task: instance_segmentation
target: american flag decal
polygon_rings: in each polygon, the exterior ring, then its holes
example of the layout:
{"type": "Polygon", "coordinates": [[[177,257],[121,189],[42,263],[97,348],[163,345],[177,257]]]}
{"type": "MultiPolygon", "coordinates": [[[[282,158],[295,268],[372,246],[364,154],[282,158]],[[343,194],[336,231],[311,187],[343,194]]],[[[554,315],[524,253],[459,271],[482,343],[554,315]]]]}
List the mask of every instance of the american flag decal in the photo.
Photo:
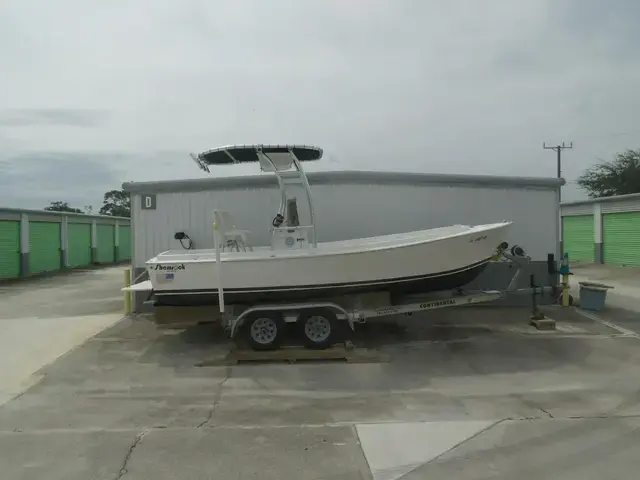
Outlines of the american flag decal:
{"type": "Polygon", "coordinates": [[[156,277],[157,282],[160,284],[166,283],[172,281],[174,278],[174,273],[163,273],[161,274],[157,274],[156,277]]]}

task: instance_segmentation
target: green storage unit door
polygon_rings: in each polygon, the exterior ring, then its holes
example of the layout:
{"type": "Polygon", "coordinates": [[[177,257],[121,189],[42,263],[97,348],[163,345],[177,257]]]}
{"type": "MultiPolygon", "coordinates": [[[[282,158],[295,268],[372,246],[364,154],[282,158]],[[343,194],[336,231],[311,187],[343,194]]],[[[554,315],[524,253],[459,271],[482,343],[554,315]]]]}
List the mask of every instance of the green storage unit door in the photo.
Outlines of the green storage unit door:
{"type": "Polygon", "coordinates": [[[0,220],[0,279],[17,278],[20,274],[20,221],[0,220]]]}
{"type": "Polygon", "coordinates": [[[60,239],[61,231],[61,224],[50,222],[29,222],[29,272],[32,274],[59,270],[61,267],[61,257],[60,259],[61,245],[60,239]]]}
{"type": "Polygon", "coordinates": [[[97,263],[114,263],[115,232],[115,226],[111,225],[97,225],[97,263]]]}
{"type": "Polygon", "coordinates": [[[580,215],[578,216],[566,216],[562,218],[562,234],[563,250],[569,254],[569,261],[585,261],[594,262],[594,219],[593,215],[580,215]]]}
{"type": "Polygon", "coordinates": [[[67,260],[70,268],[91,265],[91,224],[83,223],[69,223],[68,225],[67,260]]]}
{"type": "Polygon", "coordinates": [[[640,212],[623,212],[619,213],[613,213],[603,214],[603,259],[605,264],[637,266],[640,266],[640,212]]]}
{"type": "Polygon", "coordinates": [[[131,240],[131,229],[129,225],[124,226],[120,224],[119,229],[119,256],[118,260],[131,260],[131,247],[132,249],[131,240]]]}

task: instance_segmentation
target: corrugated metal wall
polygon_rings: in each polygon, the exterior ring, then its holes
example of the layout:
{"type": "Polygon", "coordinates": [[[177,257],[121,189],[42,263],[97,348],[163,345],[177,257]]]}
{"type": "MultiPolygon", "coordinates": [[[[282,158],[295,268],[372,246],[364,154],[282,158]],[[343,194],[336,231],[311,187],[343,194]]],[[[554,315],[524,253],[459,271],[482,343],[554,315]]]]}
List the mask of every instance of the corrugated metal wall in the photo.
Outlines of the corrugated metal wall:
{"type": "Polygon", "coordinates": [[[569,216],[593,215],[593,204],[580,204],[578,205],[572,205],[562,206],[561,213],[562,217],[569,216]]]}
{"type": "Polygon", "coordinates": [[[640,211],[640,197],[633,199],[627,199],[619,201],[615,201],[605,202],[602,203],[602,213],[634,212],[640,211]]]}
{"type": "MultiPolygon", "coordinates": [[[[535,260],[546,260],[548,253],[558,251],[558,207],[556,190],[548,188],[461,186],[431,186],[364,184],[322,185],[312,186],[318,237],[320,241],[328,241],[439,227],[458,223],[475,224],[511,220],[515,222],[508,241],[524,245],[535,260]]],[[[177,193],[158,193],[156,210],[141,210],[139,193],[132,196],[132,209],[134,236],[134,261],[141,268],[146,260],[165,250],[183,248],[173,237],[175,231],[184,231],[194,240],[195,248],[213,248],[212,211],[217,208],[228,210],[235,216],[237,228],[252,230],[255,245],[269,244],[271,220],[276,214],[280,200],[277,188],[238,189],[177,193]]],[[[302,224],[309,215],[301,191],[297,196],[302,224]]]]}

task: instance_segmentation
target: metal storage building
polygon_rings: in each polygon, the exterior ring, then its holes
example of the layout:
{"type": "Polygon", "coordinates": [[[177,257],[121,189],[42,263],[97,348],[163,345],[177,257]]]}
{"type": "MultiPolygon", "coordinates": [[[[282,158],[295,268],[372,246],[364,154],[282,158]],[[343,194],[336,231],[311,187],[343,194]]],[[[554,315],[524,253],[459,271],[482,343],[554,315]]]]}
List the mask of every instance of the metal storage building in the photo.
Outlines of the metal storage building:
{"type": "Polygon", "coordinates": [[[109,264],[130,260],[131,248],[130,218],[79,214],[75,213],[9,208],[0,208],[0,281],[71,268],[75,268],[98,264],[109,264]]]}
{"type": "Polygon", "coordinates": [[[569,254],[570,260],[630,266],[640,266],[640,194],[629,194],[575,202],[566,202],[561,205],[562,226],[561,237],[563,250],[569,254]]]}
{"type": "MultiPolygon", "coordinates": [[[[547,257],[549,253],[559,256],[559,189],[565,180],[552,178],[538,178],[348,171],[308,173],[315,209],[317,233],[320,242],[439,227],[454,224],[476,224],[510,220],[515,221],[507,241],[524,246],[533,260],[532,270],[542,285],[554,281],[547,273],[547,257]]],[[[124,183],[122,188],[131,193],[133,251],[132,264],[134,278],[144,272],[145,261],[163,251],[183,248],[174,237],[175,232],[184,231],[194,242],[193,248],[213,248],[212,212],[215,208],[232,212],[238,228],[251,230],[254,245],[269,245],[271,220],[279,208],[280,197],[275,176],[267,174],[255,176],[124,183]]],[[[504,288],[513,274],[508,264],[492,264],[477,281],[482,287],[504,288]]],[[[299,202],[301,218],[309,218],[303,202],[299,202]]],[[[135,304],[139,310],[144,294],[137,294],[135,304]]],[[[530,280],[522,277],[523,287],[530,280]]]]}

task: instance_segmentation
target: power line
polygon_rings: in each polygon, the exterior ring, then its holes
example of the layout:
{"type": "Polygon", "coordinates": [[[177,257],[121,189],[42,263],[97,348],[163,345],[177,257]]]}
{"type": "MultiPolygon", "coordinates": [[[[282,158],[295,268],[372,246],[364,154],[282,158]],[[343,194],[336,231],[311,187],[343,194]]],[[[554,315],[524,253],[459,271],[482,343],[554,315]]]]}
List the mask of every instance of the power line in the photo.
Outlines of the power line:
{"type": "MultiPolygon", "coordinates": [[[[562,179],[562,151],[565,149],[573,149],[573,142],[566,146],[564,142],[560,145],[554,146],[546,146],[546,143],[543,142],[543,149],[550,149],[556,151],[557,155],[557,177],[562,179]]],[[[559,200],[561,200],[561,187],[559,190],[559,200]]]]}

